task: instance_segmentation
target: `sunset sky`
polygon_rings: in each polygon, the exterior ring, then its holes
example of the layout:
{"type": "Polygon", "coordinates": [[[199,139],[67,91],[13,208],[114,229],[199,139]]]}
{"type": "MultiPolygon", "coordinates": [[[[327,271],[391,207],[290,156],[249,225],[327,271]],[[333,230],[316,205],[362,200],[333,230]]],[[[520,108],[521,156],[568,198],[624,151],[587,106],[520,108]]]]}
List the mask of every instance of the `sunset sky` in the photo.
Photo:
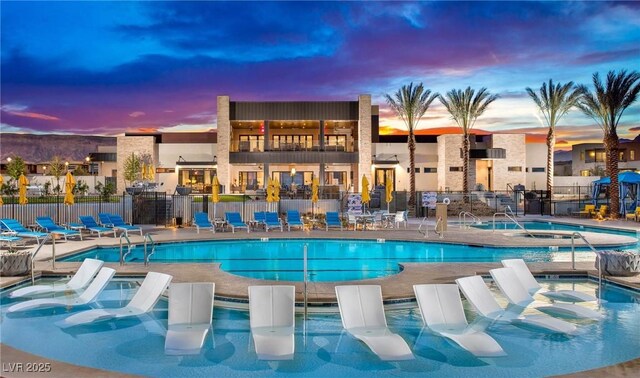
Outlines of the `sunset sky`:
{"type": "MultiPolygon", "coordinates": [[[[384,103],[383,96],[412,81],[421,81],[432,90],[443,93],[453,88],[484,87],[501,96],[477,123],[476,128],[491,131],[545,133],[525,87],[538,88],[545,80],[590,84],[594,71],[604,77],[608,70],[640,69],[640,2],[278,2],[272,3],[226,2],[1,2],[1,126],[3,132],[90,134],[115,135],[127,130],[200,131],[216,127],[216,95],[230,95],[232,100],[355,100],[358,94],[369,92],[381,107],[381,128],[388,133],[403,127],[384,103]]],[[[575,110],[563,120],[558,130],[559,148],[568,147],[570,143],[601,140],[601,131],[592,120],[575,110]]],[[[619,137],[632,138],[640,132],[640,102],[626,111],[619,128],[619,137]]],[[[441,104],[435,102],[421,123],[421,129],[455,126],[441,104]]]]}

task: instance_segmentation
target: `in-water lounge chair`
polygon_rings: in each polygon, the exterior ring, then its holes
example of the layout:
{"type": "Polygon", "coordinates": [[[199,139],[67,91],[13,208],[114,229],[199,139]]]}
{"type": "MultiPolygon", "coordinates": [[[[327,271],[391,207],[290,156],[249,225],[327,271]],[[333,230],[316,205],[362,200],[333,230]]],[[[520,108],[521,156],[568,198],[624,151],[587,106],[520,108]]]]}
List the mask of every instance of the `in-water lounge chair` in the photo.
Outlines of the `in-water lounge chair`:
{"type": "Polygon", "coordinates": [[[291,231],[291,227],[299,227],[302,231],[304,228],[304,224],[301,219],[300,214],[297,210],[289,210],[287,213],[287,223],[288,231],[291,231]]]}
{"type": "Polygon", "coordinates": [[[498,323],[505,323],[517,325],[524,325],[544,329],[556,333],[572,334],[577,331],[574,324],[542,314],[538,315],[528,315],[524,316],[519,312],[503,309],[498,303],[492,294],[481,276],[471,276],[458,279],[456,281],[460,289],[477,313],[483,317],[498,323]]]}
{"type": "Polygon", "coordinates": [[[121,216],[116,214],[109,214],[109,218],[111,221],[112,226],[113,224],[114,229],[123,231],[126,236],[128,236],[129,232],[139,232],[142,237],[142,229],[140,226],[136,226],[129,224],[125,223],[121,216]]]}
{"type": "Polygon", "coordinates": [[[43,298],[33,299],[13,305],[7,310],[9,313],[37,309],[55,307],[75,307],[89,304],[95,301],[106,287],[115,274],[115,270],[107,267],[103,267],[96,276],[89,286],[79,296],[70,298],[69,297],[47,298],[43,298]]]}
{"type": "Polygon", "coordinates": [[[36,242],[39,243],[40,239],[44,239],[48,235],[47,233],[32,231],[26,228],[18,221],[15,219],[4,218],[6,219],[0,219],[0,223],[2,223],[4,230],[13,233],[17,236],[25,238],[32,238],[36,239],[36,242]]]}
{"type": "Polygon", "coordinates": [[[268,233],[269,229],[275,228],[279,228],[281,232],[283,232],[283,228],[282,223],[279,217],[277,212],[266,212],[265,215],[265,229],[268,233]]]}
{"type": "Polygon", "coordinates": [[[534,299],[520,282],[515,272],[512,268],[497,268],[489,271],[492,277],[501,291],[512,305],[523,308],[533,308],[551,314],[579,318],[585,318],[597,320],[604,316],[598,312],[575,304],[561,303],[557,303],[551,304],[538,302],[534,299]]]}
{"type": "Polygon", "coordinates": [[[168,329],[165,341],[165,355],[186,355],[199,354],[212,323],[215,283],[173,283],[169,289],[169,300],[168,329]]]}
{"type": "Polygon", "coordinates": [[[116,231],[114,228],[106,227],[99,226],[98,224],[92,216],[79,216],[81,223],[89,230],[91,234],[97,233],[99,238],[100,238],[102,234],[111,233],[116,237],[116,231]]]}
{"type": "Polygon", "coordinates": [[[241,217],[239,213],[237,212],[226,212],[225,215],[227,222],[232,229],[232,232],[235,233],[235,228],[241,229],[243,228],[247,230],[247,233],[249,233],[250,229],[247,224],[243,222],[241,217]]]}
{"type": "Polygon", "coordinates": [[[541,291],[542,287],[537,281],[525,263],[523,259],[508,259],[502,261],[503,266],[509,268],[513,269],[518,279],[522,285],[527,290],[529,294],[533,295],[537,293],[555,300],[573,302],[584,302],[595,301],[599,300],[595,296],[585,293],[573,290],[541,291]]]}
{"type": "Polygon", "coordinates": [[[326,212],[326,216],[325,220],[326,226],[326,231],[328,231],[329,227],[339,227],[341,231],[343,230],[343,226],[339,216],[339,212],[326,212]]]}
{"type": "Polygon", "coordinates": [[[60,325],[64,327],[75,326],[100,321],[141,315],[151,311],[172,280],[172,276],[166,274],[154,272],[149,272],[138,290],[129,303],[125,306],[121,308],[116,308],[94,309],[81,312],[70,316],[63,320],[60,325]]]}
{"type": "Polygon", "coordinates": [[[9,296],[12,298],[17,298],[42,294],[63,292],[70,291],[78,291],[86,287],[100,270],[104,263],[103,261],[94,259],[86,258],[77,271],[68,282],[48,285],[37,285],[21,288],[11,292],[9,296]]]}
{"type": "Polygon", "coordinates": [[[390,361],[415,359],[412,352],[404,339],[398,335],[391,332],[387,326],[382,298],[381,287],[377,285],[349,285],[335,287],[339,308],[343,326],[351,335],[365,343],[381,360],[390,361]]]}
{"type": "Polygon", "coordinates": [[[248,290],[249,294],[250,326],[258,359],[263,360],[286,360],[293,359],[295,344],[294,340],[295,320],[295,286],[277,285],[279,286],[249,286],[248,290]]]}
{"type": "Polygon", "coordinates": [[[478,357],[497,357],[506,355],[501,346],[489,335],[468,325],[465,315],[459,290],[457,284],[432,284],[430,285],[414,285],[413,287],[422,317],[428,328],[435,333],[451,340],[464,349],[478,357]]]}
{"type": "Polygon", "coordinates": [[[68,237],[79,237],[82,241],[82,233],[78,230],[73,230],[67,229],[61,226],[56,224],[53,219],[47,216],[37,217],[36,222],[39,226],[47,232],[64,237],[65,241],[66,241],[68,237]]]}
{"type": "Polygon", "coordinates": [[[201,229],[205,230],[209,230],[215,233],[215,227],[212,223],[208,218],[208,214],[203,212],[198,212],[194,213],[194,222],[193,222],[197,230],[197,233],[199,233],[201,229]]]}

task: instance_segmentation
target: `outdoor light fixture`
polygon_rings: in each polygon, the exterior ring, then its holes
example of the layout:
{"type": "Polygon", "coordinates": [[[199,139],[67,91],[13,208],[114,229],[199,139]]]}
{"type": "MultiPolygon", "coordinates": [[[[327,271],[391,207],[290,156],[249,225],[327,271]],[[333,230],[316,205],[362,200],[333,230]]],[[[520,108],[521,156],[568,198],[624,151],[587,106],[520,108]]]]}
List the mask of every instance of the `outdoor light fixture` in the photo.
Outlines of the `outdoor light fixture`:
{"type": "Polygon", "coordinates": [[[12,161],[12,158],[11,157],[7,157],[7,161],[10,162],[12,161]]]}
{"type": "Polygon", "coordinates": [[[178,159],[178,162],[186,162],[186,160],[180,155],[178,159]]]}
{"type": "Polygon", "coordinates": [[[290,173],[290,174],[293,178],[294,175],[295,177],[296,171],[295,167],[292,167],[290,173]]]}

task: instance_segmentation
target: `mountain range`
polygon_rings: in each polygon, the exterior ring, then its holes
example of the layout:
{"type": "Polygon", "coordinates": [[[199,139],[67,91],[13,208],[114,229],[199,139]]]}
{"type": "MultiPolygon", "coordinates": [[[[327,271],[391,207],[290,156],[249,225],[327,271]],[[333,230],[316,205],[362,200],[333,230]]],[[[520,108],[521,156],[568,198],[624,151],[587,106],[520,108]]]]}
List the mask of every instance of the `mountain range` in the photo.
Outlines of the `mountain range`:
{"type": "Polygon", "coordinates": [[[90,153],[98,151],[97,146],[115,146],[117,142],[116,137],[75,135],[42,134],[28,134],[0,133],[0,161],[6,161],[7,157],[17,156],[22,157],[27,163],[40,163],[50,161],[54,156],[58,156],[63,160],[74,162],[79,162],[84,160],[90,153]]]}

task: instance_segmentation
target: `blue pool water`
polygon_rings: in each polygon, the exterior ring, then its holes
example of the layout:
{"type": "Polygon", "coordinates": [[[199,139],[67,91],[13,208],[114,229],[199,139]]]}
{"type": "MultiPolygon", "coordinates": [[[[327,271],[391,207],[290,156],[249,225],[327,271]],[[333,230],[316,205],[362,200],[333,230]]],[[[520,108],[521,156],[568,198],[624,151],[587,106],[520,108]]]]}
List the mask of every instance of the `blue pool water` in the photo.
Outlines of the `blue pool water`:
{"type": "MultiPolygon", "coordinates": [[[[547,248],[500,248],[453,244],[394,241],[379,242],[367,240],[298,239],[272,239],[268,241],[250,240],[186,242],[159,244],[150,261],[157,263],[221,263],[221,269],[232,274],[261,279],[296,281],[303,281],[303,246],[308,245],[308,259],[309,281],[334,281],[368,279],[397,274],[400,269],[399,263],[482,262],[495,262],[509,258],[522,258],[529,262],[570,261],[569,250],[561,251],[551,251],[547,248]]],[[[96,248],[89,251],[61,259],[63,261],[81,261],[89,257],[111,262],[119,262],[119,248],[96,248]]],[[[592,252],[586,249],[576,252],[576,260],[591,260],[595,258],[592,252]]],[[[138,246],[127,261],[143,262],[143,248],[138,246]]]]}
{"type": "MultiPolygon", "coordinates": [[[[200,354],[192,356],[166,356],[163,351],[167,324],[167,303],[161,300],[150,315],[65,329],[59,328],[57,322],[87,307],[70,310],[65,308],[47,309],[16,314],[6,314],[6,308],[17,300],[8,299],[6,290],[0,293],[0,309],[1,323],[0,342],[23,351],[47,358],[74,364],[124,373],[160,377],[245,377],[249,376],[360,377],[412,376],[459,377],[537,377],[571,373],[619,363],[640,357],[640,297],[637,293],[606,285],[602,295],[607,301],[600,310],[606,317],[601,321],[570,321],[577,325],[579,333],[569,336],[550,334],[509,325],[492,325],[487,330],[506,351],[507,357],[478,359],[444,339],[422,329],[421,313],[415,308],[385,311],[389,327],[406,340],[417,359],[409,361],[382,362],[364,345],[343,331],[339,314],[310,314],[305,333],[301,316],[296,319],[296,342],[294,359],[290,361],[270,362],[257,360],[249,329],[249,312],[214,307],[213,334],[209,333],[200,354]]],[[[118,280],[111,283],[99,298],[100,306],[117,307],[125,305],[136,290],[129,281],[118,280]]],[[[543,282],[545,287],[564,288],[571,287],[594,294],[598,286],[590,281],[560,282],[543,282]]],[[[467,317],[471,320],[475,313],[467,307],[467,317]]]]}
{"type": "MultiPolygon", "coordinates": [[[[520,223],[526,230],[543,230],[566,231],[575,231],[580,232],[582,231],[600,233],[604,233],[627,236],[635,238],[637,236],[636,232],[609,228],[577,225],[554,223],[555,222],[532,221],[520,222],[520,223]]],[[[514,223],[512,222],[496,221],[496,229],[505,230],[515,230],[520,228],[514,223]]],[[[493,229],[493,223],[490,222],[474,225],[472,227],[489,230],[493,229]]]]}

